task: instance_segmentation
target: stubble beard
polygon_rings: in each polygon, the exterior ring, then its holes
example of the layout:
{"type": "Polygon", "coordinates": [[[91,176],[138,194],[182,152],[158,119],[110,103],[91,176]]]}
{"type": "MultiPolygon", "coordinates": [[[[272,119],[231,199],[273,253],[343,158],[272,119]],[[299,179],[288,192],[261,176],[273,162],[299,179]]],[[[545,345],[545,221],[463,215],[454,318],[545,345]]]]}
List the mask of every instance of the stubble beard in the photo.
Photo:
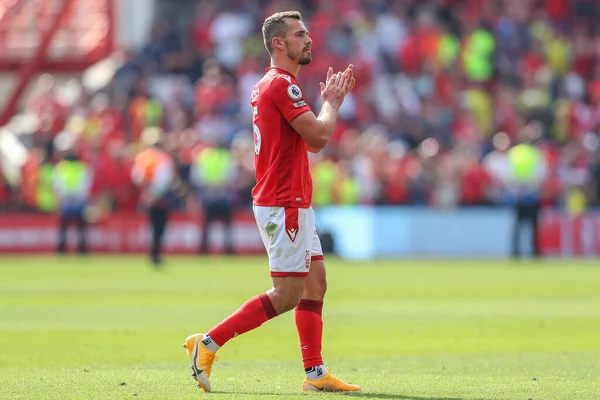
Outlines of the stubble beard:
{"type": "Polygon", "coordinates": [[[312,56],[309,54],[304,55],[304,50],[302,50],[299,54],[295,54],[288,51],[287,55],[289,59],[297,61],[299,65],[306,65],[312,62],[312,56]]]}
{"type": "Polygon", "coordinates": [[[305,56],[300,56],[299,60],[299,64],[302,65],[306,65],[312,62],[312,57],[311,55],[307,55],[305,56]]]}

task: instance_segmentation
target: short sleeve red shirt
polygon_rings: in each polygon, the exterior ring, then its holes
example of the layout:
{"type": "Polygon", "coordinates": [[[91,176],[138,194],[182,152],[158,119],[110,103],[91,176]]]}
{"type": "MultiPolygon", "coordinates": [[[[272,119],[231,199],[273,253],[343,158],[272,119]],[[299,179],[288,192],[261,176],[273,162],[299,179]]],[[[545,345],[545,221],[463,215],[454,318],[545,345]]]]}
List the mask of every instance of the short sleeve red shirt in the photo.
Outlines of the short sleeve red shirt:
{"type": "Polygon", "coordinates": [[[252,106],[255,152],[256,184],[252,192],[254,204],[260,206],[272,206],[306,208],[310,207],[312,196],[312,184],[305,141],[292,127],[291,123],[302,114],[311,110],[304,97],[303,92],[294,76],[281,69],[273,67],[266,69],[266,74],[254,87],[250,101],[252,106]]]}

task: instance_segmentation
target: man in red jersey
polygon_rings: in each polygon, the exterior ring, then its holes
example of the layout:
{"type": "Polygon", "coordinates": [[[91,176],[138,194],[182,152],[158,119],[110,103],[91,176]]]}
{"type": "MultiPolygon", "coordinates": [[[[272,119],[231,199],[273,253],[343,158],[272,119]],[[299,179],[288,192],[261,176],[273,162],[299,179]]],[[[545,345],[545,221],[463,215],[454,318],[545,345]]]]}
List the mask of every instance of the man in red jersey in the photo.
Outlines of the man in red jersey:
{"type": "Polygon", "coordinates": [[[216,351],[230,339],[256,328],[268,320],[295,308],[295,317],[306,375],[303,386],[303,391],[360,391],[360,386],[347,384],[334,376],[324,367],[321,354],[322,342],[322,307],[327,285],[324,260],[320,242],[315,229],[313,211],[311,207],[312,187],[307,154],[307,150],[317,152],[325,146],[332,134],[340,107],[349,91],[354,87],[353,66],[349,65],[344,72],[334,73],[329,67],[326,83],[320,83],[323,104],[318,117],[312,112],[296,79],[300,66],[311,62],[311,39],[298,11],[275,13],[264,21],[262,30],[265,46],[271,57],[271,67],[267,68],[265,76],[255,85],[250,101],[252,106],[257,184],[253,190],[254,214],[268,254],[273,288],[250,299],[232,314],[205,334],[190,335],[183,344],[192,360],[193,376],[205,391],[211,391],[209,378],[216,351]]]}

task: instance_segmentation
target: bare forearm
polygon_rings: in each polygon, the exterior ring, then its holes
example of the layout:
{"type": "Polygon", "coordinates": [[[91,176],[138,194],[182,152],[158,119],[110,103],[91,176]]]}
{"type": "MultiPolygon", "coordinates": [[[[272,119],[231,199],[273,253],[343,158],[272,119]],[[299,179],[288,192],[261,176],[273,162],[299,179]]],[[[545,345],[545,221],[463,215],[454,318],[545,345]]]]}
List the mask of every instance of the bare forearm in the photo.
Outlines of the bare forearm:
{"type": "Polygon", "coordinates": [[[327,102],[323,103],[323,104],[319,114],[317,118],[321,125],[321,138],[324,143],[322,147],[324,147],[327,143],[331,137],[335,126],[339,111],[339,107],[334,106],[327,102]]]}

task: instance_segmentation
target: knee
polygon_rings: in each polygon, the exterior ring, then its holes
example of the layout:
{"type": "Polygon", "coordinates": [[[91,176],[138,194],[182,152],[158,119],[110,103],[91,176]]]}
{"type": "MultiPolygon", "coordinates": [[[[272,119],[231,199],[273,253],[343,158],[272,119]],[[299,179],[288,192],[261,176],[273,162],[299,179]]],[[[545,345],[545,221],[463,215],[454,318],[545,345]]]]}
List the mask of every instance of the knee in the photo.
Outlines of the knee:
{"type": "Polygon", "coordinates": [[[300,287],[297,291],[295,288],[277,289],[273,288],[268,293],[273,305],[276,310],[278,314],[282,314],[295,308],[299,302],[302,296],[302,291],[300,287]]]}

